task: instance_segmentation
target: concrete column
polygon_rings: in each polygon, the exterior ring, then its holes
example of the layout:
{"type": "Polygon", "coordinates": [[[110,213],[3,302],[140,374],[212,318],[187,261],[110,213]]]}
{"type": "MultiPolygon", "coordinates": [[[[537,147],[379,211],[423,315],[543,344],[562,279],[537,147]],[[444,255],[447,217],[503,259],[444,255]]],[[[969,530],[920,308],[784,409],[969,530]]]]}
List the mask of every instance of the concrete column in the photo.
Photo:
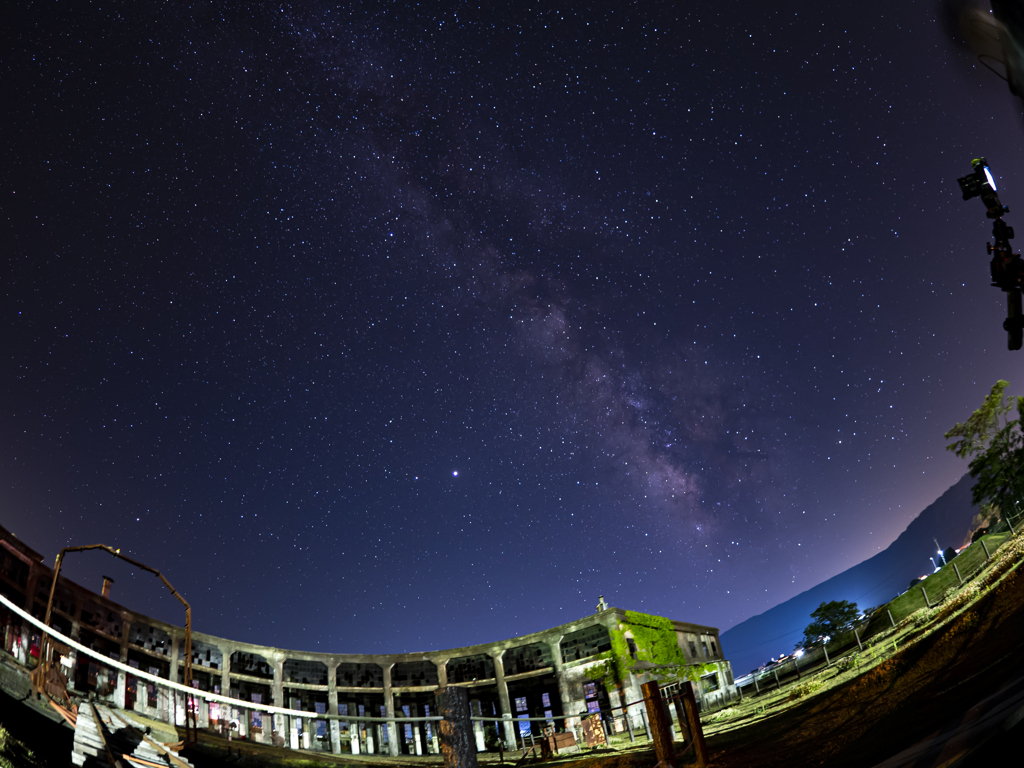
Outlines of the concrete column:
{"type": "MultiPolygon", "coordinates": [[[[549,645],[551,651],[553,667],[558,686],[559,694],[562,706],[563,714],[567,716],[574,713],[573,705],[565,675],[560,645],[562,636],[550,638],[549,645]]],[[[575,719],[565,721],[565,730],[570,730],[575,719]]]]}
{"type": "MultiPolygon", "coordinates": [[[[486,751],[485,738],[484,723],[480,721],[471,721],[476,741],[478,753],[486,751]]],[[[479,700],[475,699],[469,701],[469,704],[472,717],[480,717],[482,714],[482,706],[479,700]]],[[[451,688],[456,686],[448,686],[451,688]]]]}
{"type": "MultiPolygon", "coordinates": [[[[128,641],[131,623],[131,619],[123,614],[121,617],[122,622],[119,655],[119,661],[123,664],[127,664],[128,641]]],[[[117,681],[115,689],[115,705],[119,708],[124,709],[126,704],[127,673],[120,670],[117,673],[117,681]]]]}
{"type": "MultiPolygon", "coordinates": [[[[273,706],[278,707],[284,707],[283,680],[283,665],[285,660],[283,656],[275,656],[273,659],[274,673],[272,692],[273,706]]],[[[287,731],[287,717],[280,715],[272,715],[268,713],[264,715],[267,721],[264,727],[267,742],[274,744],[273,733],[275,729],[287,745],[289,741],[287,731]]]]}
{"type": "Polygon", "coordinates": [[[495,674],[501,712],[505,733],[506,748],[510,750],[517,750],[517,741],[514,730],[513,721],[513,712],[510,704],[507,685],[505,679],[503,660],[504,650],[495,654],[491,654],[495,667],[495,674]]]}
{"type": "MultiPolygon", "coordinates": [[[[75,683],[77,669],[78,653],[76,649],[71,649],[68,654],[69,659],[72,663],[67,667],[68,687],[71,690],[76,690],[75,683]]],[[[70,638],[77,641],[80,640],[80,622],[73,619],[69,635],[70,638]]]]}
{"type": "Polygon", "coordinates": [[[283,671],[284,657],[277,657],[272,659],[273,667],[273,682],[272,691],[273,705],[277,707],[284,707],[283,680],[283,671]]]}
{"type": "Polygon", "coordinates": [[[169,678],[171,682],[178,682],[179,660],[181,638],[175,632],[172,637],[170,652],[170,657],[169,678]]]}
{"type": "MultiPolygon", "coordinates": [[[[413,746],[414,755],[420,756],[424,754],[423,747],[423,742],[422,729],[423,723],[422,721],[409,723],[412,734],[413,746]]],[[[413,703],[410,707],[410,712],[409,717],[413,718],[421,716],[420,706],[413,703]]]]}
{"type": "MultiPolygon", "coordinates": [[[[337,662],[333,662],[327,665],[328,705],[328,713],[332,715],[338,715],[339,713],[336,670],[337,672],[337,662]]],[[[341,754],[341,749],[340,737],[341,731],[340,726],[340,722],[336,720],[328,720],[328,728],[330,736],[331,750],[334,754],[341,754]]]]}
{"type": "Polygon", "coordinates": [[[31,614],[33,613],[34,600],[39,578],[40,571],[40,567],[38,563],[33,562],[30,566],[26,587],[25,599],[22,607],[27,612],[31,614]]]}
{"type": "MultiPolygon", "coordinates": [[[[384,704],[385,704],[385,717],[390,718],[394,718],[395,711],[394,704],[394,696],[392,690],[392,678],[391,674],[394,663],[380,665],[383,670],[384,704]]],[[[399,750],[397,729],[395,723],[393,721],[386,723],[388,737],[388,752],[390,756],[398,756],[399,750]]]]}
{"type": "MultiPolygon", "coordinates": [[[[359,721],[349,721],[348,725],[350,741],[350,748],[351,754],[361,754],[360,733],[362,725],[359,721]]],[[[347,715],[354,717],[358,717],[358,705],[353,701],[347,702],[347,715]]]]}
{"type": "Polygon", "coordinates": [[[230,676],[231,662],[232,646],[228,645],[217,646],[222,656],[222,663],[220,689],[220,695],[230,698],[230,676]]]}

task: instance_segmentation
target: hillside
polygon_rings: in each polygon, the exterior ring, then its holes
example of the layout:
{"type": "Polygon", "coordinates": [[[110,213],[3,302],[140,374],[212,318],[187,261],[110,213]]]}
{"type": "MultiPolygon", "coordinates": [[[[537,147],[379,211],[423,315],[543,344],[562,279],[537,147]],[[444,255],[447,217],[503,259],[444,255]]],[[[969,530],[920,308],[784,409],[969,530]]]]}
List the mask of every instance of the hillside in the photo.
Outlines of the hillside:
{"type": "Polygon", "coordinates": [[[764,612],[740,623],[721,634],[722,648],[732,664],[735,675],[740,676],[783,652],[790,652],[802,636],[802,630],[809,622],[810,613],[824,601],[850,600],[862,607],[874,606],[887,602],[907,588],[911,580],[930,571],[929,557],[935,555],[935,538],[944,546],[961,544],[978,509],[971,504],[972,479],[965,475],[918,515],[888,548],[867,560],[764,612]]]}

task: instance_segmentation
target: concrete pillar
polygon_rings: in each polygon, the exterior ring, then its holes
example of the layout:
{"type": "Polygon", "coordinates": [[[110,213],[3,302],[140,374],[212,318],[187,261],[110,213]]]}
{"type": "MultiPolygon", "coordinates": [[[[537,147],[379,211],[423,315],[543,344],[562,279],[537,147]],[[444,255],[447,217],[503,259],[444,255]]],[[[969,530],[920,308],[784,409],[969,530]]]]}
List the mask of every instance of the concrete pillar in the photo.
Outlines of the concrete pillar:
{"type": "MultiPolygon", "coordinates": [[[[119,655],[119,661],[123,664],[127,664],[128,641],[131,623],[131,618],[122,614],[121,618],[122,622],[119,655]]],[[[115,706],[124,710],[126,703],[127,673],[119,669],[117,676],[117,681],[115,689],[115,706]]]]}
{"type": "Polygon", "coordinates": [[[494,662],[496,682],[505,734],[506,747],[509,751],[517,749],[517,742],[513,725],[513,714],[510,704],[507,685],[505,678],[503,663],[504,650],[491,655],[494,662]]]}
{"type": "MultiPolygon", "coordinates": [[[[264,724],[265,742],[274,744],[273,734],[275,730],[287,746],[289,741],[287,730],[287,718],[282,715],[264,713],[264,724]]],[[[276,707],[284,707],[283,678],[283,667],[285,660],[283,656],[275,655],[270,661],[273,665],[272,703],[276,707]]]]}
{"type": "MultiPolygon", "coordinates": [[[[339,713],[336,670],[337,672],[337,662],[333,662],[327,665],[328,705],[328,713],[332,715],[338,715],[339,713]]],[[[341,733],[340,722],[336,720],[328,720],[329,735],[331,744],[331,751],[335,754],[341,754],[341,743],[340,739],[341,733]]]]}
{"type": "MultiPolygon", "coordinates": [[[[420,756],[424,754],[422,729],[423,721],[415,721],[408,724],[411,730],[413,743],[413,752],[416,756],[420,756]]],[[[409,718],[415,718],[421,716],[420,706],[416,704],[412,704],[409,708],[410,709],[409,718]]]]}
{"type": "Polygon", "coordinates": [[[303,719],[304,732],[303,743],[305,749],[310,749],[316,742],[316,737],[317,733],[316,728],[316,719],[312,717],[303,719]]]}
{"type": "Polygon", "coordinates": [[[22,607],[27,612],[34,615],[33,610],[35,595],[37,589],[40,571],[40,567],[38,563],[33,562],[30,566],[29,574],[26,586],[25,599],[22,607]]]}
{"type": "Polygon", "coordinates": [[[282,657],[276,657],[270,660],[273,665],[273,678],[272,693],[273,705],[277,707],[284,707],[283,678],[283,667],[285,659],[282,657]]]}
{"type": "MultiPolygon", "coordinates": [[[[485,738],[484,723],[478,720],[472,722],[478,752],[482,752],[486,751],[485,738]]],[[[479,700],[475,699],[469,701],[470,711],[472,717],[482,717],[482,706],[479,700]]],[[[448,686],[450,688],[455,686],[448,686]]]]}
{"type": "MultiPolygon", "coordinates": [[[[379,665],[383,668],[383,678],[385,713],[385,718],[394,718],[395,711],[394,704],[394,697],[392,689],[392,669],[395,663],[392,663],[379,665]]],[[[393,757],[399,755],[399,749],[397,729],[393,719],[386,723],[388,738],[388,754],[393,757]]]]}
{"type": "Polygon", "coordinates": [[[220,688],[220,695],[230,698],[230,677],[232,646],[226,645],[217,646],[222,656],[222,662],[220,688]]]}
{"type": "MultiPolygon", "coordinates": [[[[77,667],[78,653],[75,649],[71,649],[68,654],[69,659],[72,663],[66,668],[68,679],[68,689],[75,690],[75,682],[77,667]]],[[[80,621],[74,620],[71,624],[71,629],[69,633],[70,638],[77,641],[80,640],[80,621]]]]}
{"type": "MultiPolygon", "coordinates": [[[[567,716],[574,713],[573,702],[571,698],[564,670],[560,644],[562,639],[561,635],[550,638],[549,643],[553,666],[562,707],[563,715],[567,716]]],[[[566,731],[572,730],[572,724],[576,719],[564,721],[566,731]]]]}
{"type": "Polygon", "coordinates": [[[181,638],[176,633],[172,635],[170,654],[170,659],[169,678],[171,682],[178,682],[179,660],[181,638]]]}
{"type": "MultiPolygon", "coordinates": [[[[232,646],[228,645],[217,645],[222,657],[220,684],[219,682],[220,695],[227,697],[231,697],[230,688],[230,677],[232,646]]],[[[220,719],[226,729],[230,726],[230,722],[234,715],[233,707],[222,703],[219,705],[220,719]]]]}
{"type": "MultiPolygon", "coordinates": [[[[358,721],[348,721],[348,727],[350,742],[350,748],[351,754],[359,755],[361,751],[360,737],[361,723],[358,721]]],[[[358,705],[354,702],[349,702],[346,707],[348,716],[358,717],[358,705]]]]}

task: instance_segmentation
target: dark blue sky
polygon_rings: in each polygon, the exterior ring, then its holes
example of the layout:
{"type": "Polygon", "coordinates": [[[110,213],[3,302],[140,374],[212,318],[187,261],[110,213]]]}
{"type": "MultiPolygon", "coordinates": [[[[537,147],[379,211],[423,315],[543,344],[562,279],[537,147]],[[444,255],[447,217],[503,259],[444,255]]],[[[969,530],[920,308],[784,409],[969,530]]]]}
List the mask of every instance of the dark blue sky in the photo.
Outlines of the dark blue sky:
{"type": "MultiPolygon", "coordinates": [[[[983,206],[962,201],[955,181],[984,153],[996,173],[1011,225],[1024,205],[1019,107],[1002,84],[952,43],[933,2],[634,4],[398,4],[70,3],[34,2],[9,12],[1,33],[0,522],[51,559],[62,545],[107,542],[162,570],[193,604],[196,630],[287,647],[346,652],[408,651],[460,646],[538,630],[591,613],[597,600],[725,629],[878,552],[967,468],[944,449],[943,433],[977,407],[997,377],[1022,393],[1021,355],[1005,351],[1003,295],[989,286],[983,206]]],[[[114,598],[178,622],[155,583],[96,555],[77,555],[68,572],[98,589],[100,573],[115,575],[114,598]]]]}

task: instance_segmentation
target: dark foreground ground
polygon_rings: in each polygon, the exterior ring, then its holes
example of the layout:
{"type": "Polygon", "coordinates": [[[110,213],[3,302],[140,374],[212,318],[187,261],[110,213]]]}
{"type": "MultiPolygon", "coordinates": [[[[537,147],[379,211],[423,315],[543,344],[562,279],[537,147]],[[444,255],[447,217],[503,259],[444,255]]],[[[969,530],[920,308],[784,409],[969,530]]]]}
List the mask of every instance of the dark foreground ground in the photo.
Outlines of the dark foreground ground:
{"type": "MultiPolygon", "coordinates": [[[[941,768],[1024,764],[1024,578],[1019,569],[1008,573],[999,585],[945,625],[863,675],[771,717],[709,737],[710,764],[718,768],[798,768],[804,766],[847,768],[882,765],[886,768],[941,768]]],[[[235,742],[229,756],[226,742],[210,739],[185,753],[200,768],[267,765],[288,766],[396,765],[401,766],[440,764],[437,758],[328,757],[316,759],[308,753],[288,752],[259,745],[235,742]]],[[[41,716],[10,696],[0,695],[0,723],[37,755],[34,764],[21,753],[0,751],[0,762],[20,768],[64,768],[70,764],[72,730],[41,716]]],[[[656,763],[651,749],[559,758],[559,768],[638,768],[656,763]]],[[[498,755],[481,755],[482,763],[497,764],[498,755]]],[[[692,763],[689,754],[680,763],[692,763]]]]}

